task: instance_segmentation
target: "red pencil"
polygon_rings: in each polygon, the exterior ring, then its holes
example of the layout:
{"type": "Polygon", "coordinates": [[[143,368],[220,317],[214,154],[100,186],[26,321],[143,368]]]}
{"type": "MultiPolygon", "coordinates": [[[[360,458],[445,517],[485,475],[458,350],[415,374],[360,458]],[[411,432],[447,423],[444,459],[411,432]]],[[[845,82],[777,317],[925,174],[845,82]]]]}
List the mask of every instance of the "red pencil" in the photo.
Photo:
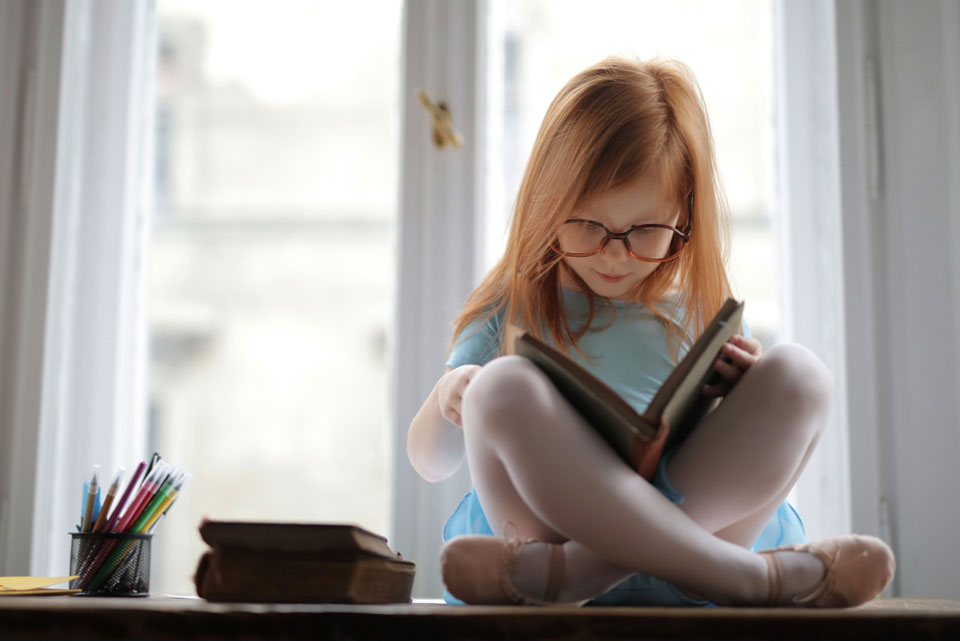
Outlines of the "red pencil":
{"type": "Polygon", "coordinates": [[[147,465],[146,461],[141,461],[138,465],[129,483],[123,493],[120,500],[115,506],[107,524],[103,531],[107,532],[113,532],[120,515],[129,497],[144,471],[147,465]]]}
{"type": "Polygon", "coordinates": [[[125,512],[120,521],[115,528],[114,532],[126,532],[129,527],[134,523],[139,514],[159,488],[161,483],[165,478],[169,470],[169,466],[165,463],[161,461],[154,470],[143,483],[135,500],[125,512]]]}

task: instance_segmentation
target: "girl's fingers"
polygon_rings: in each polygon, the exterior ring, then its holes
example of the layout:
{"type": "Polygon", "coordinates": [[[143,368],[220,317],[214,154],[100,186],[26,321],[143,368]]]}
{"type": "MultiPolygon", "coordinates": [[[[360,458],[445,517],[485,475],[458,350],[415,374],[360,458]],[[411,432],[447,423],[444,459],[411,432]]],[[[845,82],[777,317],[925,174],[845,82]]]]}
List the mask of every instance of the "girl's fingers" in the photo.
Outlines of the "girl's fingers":
{"type": "Polygon", "coordinates": [[[737,346],[727,342],[721,348],[722,353],[730,359],[735,366],[742,370],[746,370],[757,360],[756,356],[737,346]]]}
{"type": "Polygon", "coordinates": [[[709,385],[704,385],[703,390],[703,394],[709,397],[718,397],[726,395],[730,389],[730,385],[725,383],[721,384],[709,385]]]}
{"type": "Polygon", "coordinates": [[[459,410],[449,406],[442,413],[443,417],[448,421],[458,426],[461,426],[461,415],[459,410]]]}
{"type": "Polygon", "coordinates": [[[730,339],[736,346],[740,347],[750,354],[759,357],[761,350],[761,344],[757,339],[734,334],[730,339]]]}
{"type": "Polygon", "coordinates": [[[461,397],[467,385],[481,368],[478,366],[471,366],[465,373],[460,382],[460,386],[459,390],[461,397]]]}
{"type": "Polygon", "coordinates": [[[734,334],[721,348],[722,357],[718,357],[714,362],[712,367],[725,380],[714,385],[705,385],[702,392],[708,396],[725,396],[748,368],[757,362],[760,345],[757,341],[734,334]],[[730,361],[724,360],[723,356],[730,361]]]}
{"type": "Polygon", "coordinates": [[[722,377],[728,381],[734,381],[738,379],[742,373],[742,370],[736,366],[719,358],[713,362],[713,369],[717,371],[722,377]]]}

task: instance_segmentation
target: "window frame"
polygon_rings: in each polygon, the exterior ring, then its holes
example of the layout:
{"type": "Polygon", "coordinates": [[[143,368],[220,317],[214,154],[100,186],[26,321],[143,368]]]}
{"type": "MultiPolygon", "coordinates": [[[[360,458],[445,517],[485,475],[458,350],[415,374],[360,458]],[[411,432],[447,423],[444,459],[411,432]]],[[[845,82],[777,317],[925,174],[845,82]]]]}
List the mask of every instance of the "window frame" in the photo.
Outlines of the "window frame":
{"type": "MultiPolygon", "coordinates": [[[[143,451],[145,356],[142,289],[148,174],[134,159],[148,157],[149,109],[140,101],[150,82],[154,3],[10,0],[0,6],[0,245],[6,260],[0,263],[0,401],[0,565],[15,573],[52,574],[63,564],[68,531],[75,519],[77,480],[90,474],[85,462],[97,458],[107,467],[128,462],[143,451]],[[120,117],[100,122],[93,115],[98,91],[122,107],[120,117]],[[82,361],[81,341],[89,341],[107,364],[92,376],[82,361]],[[115,176],[99,195],[83,186],[99,170],[115,176]],[[87,233],[113,235],[92,253],[87,233]],[[93,145],[101,132],[111,138],[104,148],[93,145]],[[110,461],[102,457],[105,442],[113,443],[110,461]],[[100,303],[83,294],[101,292],[100,303]]],[[[894,357],[913,358],[897,346],[892,330],[910,320],[890,302],[906,277],[888,282],[874,272],[880,262],[896,258],[886,240],[867,233],[878,214],[894,232],[907,223],[888,203],[911,196],[911,176],[887,175],[878,159],[887,142],[871,129],[883,108],[908,112],[911,98],[892,93],[891,74],[910,65],[911,26],[928,24],[936,9],[943,38],[924,44],[960,50],[957,6],[934,2],[916,17],[894,3],[775,2],[782,45],[779,74],[787,97],[781,123],[787,161],[780,179],[786,216],[782,229],[790,294],[788,337],[813,348],[837,374],[837,404],[830,427],[798,489],[798,502],[813,535],[853,530],[888,537],[899,516],[883,507],[883,497],[907,500],[921,489],[883,473],[895,441],[891,424],[910,416],[910,401],[923,398],[922,382],[878,373],[894,357]],[[796,213],[818,206],[831,218],[820,228],[796,213]],[[826,252],[829,259],[805,273],[810,246],[826,252]],[[816,285],[833,273],[844,276],[826,292],[816,285]],[[831,503],[819,483],[831,483],[839,499],[831,503]],[[880,204],[869,200],[880,180],[880,204]],[[864,55],[878,65],[864,73],[864,55]],[[823,189],[815,202],[803,193],[823,189]],[[805,101],[828,87],[814,105],[805,101]],[[827,163],[815,173],[803,165],[827,163]],[[828,310],[826,321],[812,310],[828,310]]],[[[392,545],[420,565],[415,596],[439,595],[439,526],[471,484],[465,467],[443,484],[425,484],[408,465],[404,446],[409,422],[441,373],[451,322],[482,272],[485,150],[471,145],[484,131],[487,0],[453,3],[436,0],[408,0],[405,9],[401,206],[395,327],[392,339],[394,385],[392,545]],[[468,145],[457,152],[430,148],[427,116],[412,94],[417,86],[448,102],[468,145]],[[472,236],[466,247],[436,240],[472,236]]],[[[960,163],[960,134],[954,126],[944,155],[946,171],[960,163]]],[[[959,81],[945,74],[944,99],[955,108],[960,101],[959,81]]],[[[955,213],[960,189],[954,185],[937,201],[955,213]]],[[[952,310],[960,318],[960,280],[954,270],[952,310]]],[[[920,571],[910,576],[905,590],[931,579],[920,571]]],[[[906,466],[918,450],[894,456],[895,465],[906,466]]],[[[960,247],[960,224],[944,230],[960,247]]],[[[888,121],[894,135],[907,135],[888,121]]]]}
{"type": "Polygon", "coordinates": [[[145,449],[144,385],[146,344],[143,285],[149,176],[149,132],[152,111],[147,108],[154,53],[153,2],[33,2],[17,0],[6,7],[19,18],[17,70],[4,76],[5,104],[19,106],[13,136],[2,138],[21,151],[20,166],[12,171],[16,197],[0,213],[0,222],[10,233],[7,246],[23,248],[13,252],[0,309],[18,309],[16,318],[6,317],[3,340],[16,365],[3,373],[4,406],[9,405],[1,434],[9,453],[2,486],[9,489],[0,507],[0,564],[12,573],[57,576],[69,557],[69,533],[79,517],[77,487],[91,474],[90,461],[99,461],[104,475],[139,456],[145,449]]]}
{"type": "Polygon", "coordinates": [[[398,271],[395,327],[392,342],[393,368],[393,460],[392,543],[405,557],[417,559],[418,569],[413,590],[416,598],[438,598],[442,593],[439,562],[442,525],[471,485],[465,462],[452,477],[438,484],[427,483],[412,469],[406,454],[406,434],[411,421],[445,369],[446,349],[452,333],[451,325],[480,275],[484,241],[483,232],[485,149],[482,143],[486,105],[485,86],[486,1],[407,0],[404,9],[404,76],[401,101],[402,111],[398,271]],[[424,89],[433,100],[447,102],[452,113],[454,127],[464,135],[464,147],[437,149],[431,142],[429,115],[416,100],[415,89],[424,89]],[[450,239],[472,239],[462,245],[450,239]]]}
{"type": "Polygon", "coordinates": [[[837,109],[837,33],[832,2],[797,3],[784,0],[774,2],[779,146],[779,237],[781,249],[781,302],[784,339],[801,344],[815,353],[835,375],[833,402],[821,439],[794,488],[794,498],[809,537],[816,539],[850,532],[850,477],[844,301],[842,213],[839,179],[839,129],[837,109]]]}

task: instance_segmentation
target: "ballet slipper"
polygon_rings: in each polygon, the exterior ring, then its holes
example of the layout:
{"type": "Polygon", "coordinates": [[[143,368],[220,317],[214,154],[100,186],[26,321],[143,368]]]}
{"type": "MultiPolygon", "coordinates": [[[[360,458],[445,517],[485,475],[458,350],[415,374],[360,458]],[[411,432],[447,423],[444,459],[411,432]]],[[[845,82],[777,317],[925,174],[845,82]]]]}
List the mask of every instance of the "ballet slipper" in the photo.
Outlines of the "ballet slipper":
{"type": "Polygon", "coordinates": [[[895,569],[895,561],[891,548],[877,537],[860,535],[845,535],[807,543],[780,547],[759,552],[767,560],[770,583],[767,605],[775,606],[780,605],[800,607],[850,607],[862,604],[872,599],[882,592],[892,579],[895,569]],[[782,564],[775,551],[794,551],[811,553],[821,560],[825,568],[825,573],[822,579],[808,591],[793,596],[787,604],[781,604],[782,564]]]}
{"type": "Polygon", "coordinates": [[[515,536],[500,537],[483,535],[461,535],[453,538],[444,545],[441,554],[441,570],[444,584],[452,595],[468,604],[516,604],[546,606],[581,606],[587,600],[576,602],[558,602],[557,598],[564,579],[565,557],[562,545],[548,543],[550,555],[547,584],[541,599],[522,594],[514,585],[511,576],[517,556],[525,544],[539,542],[532,538],[519,538],[515,536]]]}

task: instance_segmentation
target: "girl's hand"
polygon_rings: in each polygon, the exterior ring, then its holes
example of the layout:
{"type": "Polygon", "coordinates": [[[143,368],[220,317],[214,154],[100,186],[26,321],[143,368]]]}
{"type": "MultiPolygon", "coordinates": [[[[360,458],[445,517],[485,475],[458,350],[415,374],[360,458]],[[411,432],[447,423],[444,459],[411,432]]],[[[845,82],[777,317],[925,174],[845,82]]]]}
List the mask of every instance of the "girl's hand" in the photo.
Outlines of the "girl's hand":
{"type": "Polygon", "coordinates": [[[462,428],[461,409],[462,396],[470,379],[482,368],[477,365],[463,365],[447,372],[440,380],[437,385],[438,395],[438,400],[442,416],[448,421],[462,428]]]}
{"type": "Polygon", "coordinates": [[[705,385],[702,392],[707,396],[721,397],[727,395],[746,370],[754,364],[760,358],[762,347],[758,340],[734,334],[721,348],[721,355],[730,361],[718,357],[714,362],[713,368],[721,378],[720,382],[712,385],[705,385]]]}

